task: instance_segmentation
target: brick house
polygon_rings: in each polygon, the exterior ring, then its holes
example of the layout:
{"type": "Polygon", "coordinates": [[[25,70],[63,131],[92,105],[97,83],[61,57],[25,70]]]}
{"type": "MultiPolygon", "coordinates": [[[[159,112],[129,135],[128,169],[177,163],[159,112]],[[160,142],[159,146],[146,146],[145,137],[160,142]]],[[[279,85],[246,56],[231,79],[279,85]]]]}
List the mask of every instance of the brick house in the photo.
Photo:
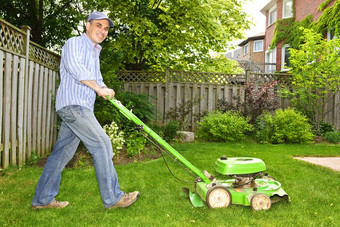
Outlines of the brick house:
{"type": "Polygon", "coordinates": [[[225,57],[238,61],[240,65],[244,70],[248,70],[260,72],[264,72],[264,46],[265,32],[249,37],[248,38],[237,45],[241,48],[239,48],[225,55],[227,56],[225,57]]]}
{"type": "MultiPolygon", "coordinates": [[[[280,19],[286,18],[290,18],[295,17],[295,21],[300,21],[304,19],[307,15],[313,15],[313,21],[317,21],[321,15],[323,11],[318,10],[321,3],[325,2],[325,0],[272,0],[261,9],[261,13],[263,13],[266,17],[266,27],[264,43],[264,50],[265,54],[264,57],[266,63],[276,63],[275,71],[285,71],[284,65],[289,64],[288,60],[289,54],[289,44],[282,46],[282,41],[278,43],[275,49],[270,50],[269,48],[272,42],[274,36],[275,22],[280,19]],[[295,10],[295,16],[294,13],[294,8],[295,10]]],[[[332,38],[332,34],[333,33],[329,32],[324,36],[330,39],[332,38]]],[[[337,0],[332,0],[327,7],[332,7],[337,0]]],[[[266,72],[271,72],[274,68],[266,67],[266,72]]]]}

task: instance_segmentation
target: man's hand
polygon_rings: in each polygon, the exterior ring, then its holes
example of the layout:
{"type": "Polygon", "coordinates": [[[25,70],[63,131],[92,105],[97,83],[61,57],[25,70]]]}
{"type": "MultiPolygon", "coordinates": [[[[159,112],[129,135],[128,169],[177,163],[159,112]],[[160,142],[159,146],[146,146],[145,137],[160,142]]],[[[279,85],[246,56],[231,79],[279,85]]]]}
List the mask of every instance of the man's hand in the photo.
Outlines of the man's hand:
{"type": "Polygon", "coordinates": [[[109,99],[112,99],[113,98],[115,94],[114,90],[106,87],[102,87],[104,88],[99,89],[97,92],[98,95],[102,97],[106,100],[107,100],[107,97],[105,96],[109,96],[109,99]]]}
{"type": "Polygon", "coordinates": [[[111,99],[113,98],[115,94],[114,90],[106,87],[100,87],[94,80],[88,81],[84,80],[86,81],[82,81],[80,82],[87,86],[91,88],[96,91],[98,95],[102,97],[106,100],[107,100],[107,97],[105,96],[109,96],[109,99],[111,99]]]}

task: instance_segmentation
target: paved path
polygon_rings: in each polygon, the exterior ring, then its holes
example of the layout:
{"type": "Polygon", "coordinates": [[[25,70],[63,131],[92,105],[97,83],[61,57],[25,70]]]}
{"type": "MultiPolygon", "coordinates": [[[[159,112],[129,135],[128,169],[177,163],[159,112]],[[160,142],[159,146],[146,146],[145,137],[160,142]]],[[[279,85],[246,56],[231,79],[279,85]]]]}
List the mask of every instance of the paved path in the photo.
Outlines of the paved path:
{"type": "Polygon", "coordinates": [[[336,171],[340,171],[340,157],[295,157],[295,159],[297,159],[301,160],[315,164],[324,166],[332,169],[336,171]]]}

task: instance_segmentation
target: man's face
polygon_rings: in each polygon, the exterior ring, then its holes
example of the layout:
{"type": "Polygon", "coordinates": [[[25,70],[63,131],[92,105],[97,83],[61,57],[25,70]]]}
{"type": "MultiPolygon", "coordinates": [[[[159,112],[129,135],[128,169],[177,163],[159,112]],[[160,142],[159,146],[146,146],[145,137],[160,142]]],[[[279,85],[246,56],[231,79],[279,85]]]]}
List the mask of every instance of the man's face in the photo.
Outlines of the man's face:
{"type": "Polygon", "coordinates": [[[108,20],[104,19],[102,20],[91,20],[91,21],[86,23],[86,33],[89,38],[96,44],[103,42],[108,34],[109,28],[109,24],[108,20]]]}

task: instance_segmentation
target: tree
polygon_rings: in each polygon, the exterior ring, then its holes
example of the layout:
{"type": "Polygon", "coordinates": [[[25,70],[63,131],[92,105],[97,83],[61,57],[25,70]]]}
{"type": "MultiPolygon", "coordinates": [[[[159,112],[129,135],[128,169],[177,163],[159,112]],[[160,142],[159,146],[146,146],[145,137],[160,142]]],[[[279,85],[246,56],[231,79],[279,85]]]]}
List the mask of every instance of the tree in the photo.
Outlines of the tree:
{"type": "Polygon", "coordinates": [[[303,31],[303,44],[297,49],[290,48],[290,52],[291,56],[289,57],[290,65],[290,71],[292,74],[292,79],[293,91],[287,90],[283,93],[291,98],[291,102],[295,108],[304,113],[316,127],[320,116],[320,110],[322,110],[323,104],[323,99],[327,93],[339,91],[340,81],[340,50],[340,41],[338,38],[330,41],[325,40],[321,34],[309,29],[301,28],[303,31]]]}
{"type": "Polygon", "coordinates": [[[243,38],[243,31],[249,28],[249,22],[246,15],[242,10],[242,4],[245,0],[143,0],[124,0],[120,1],[107,1],[110,18],[114,20],[115,26],[112,33],[109,51],[120,52],[125,69],[145,70],[152,69],[163,69],[167,67],[179,70],[200,70],[204,64],[211,62],[212,57],[210,56],[209,51],[221,52],[225,51],[227,47],[227,43],[234,39],[243,38]]]}
{"type": "Polygon", "coordinates": [[[0,10],[0,15],[2,18],[18,27],[22,25],[28,25],[31,29],[32,40],[44,47],[49,48],[60,49],[66,40],[74,35],[78,35],[84,31],[82,27],[79,25],[81,21],[86,21],[86,16],[95,8],[100,8],[96,0],[91,0],[44,0],[0,0],[1,7],[0,10]]]}

